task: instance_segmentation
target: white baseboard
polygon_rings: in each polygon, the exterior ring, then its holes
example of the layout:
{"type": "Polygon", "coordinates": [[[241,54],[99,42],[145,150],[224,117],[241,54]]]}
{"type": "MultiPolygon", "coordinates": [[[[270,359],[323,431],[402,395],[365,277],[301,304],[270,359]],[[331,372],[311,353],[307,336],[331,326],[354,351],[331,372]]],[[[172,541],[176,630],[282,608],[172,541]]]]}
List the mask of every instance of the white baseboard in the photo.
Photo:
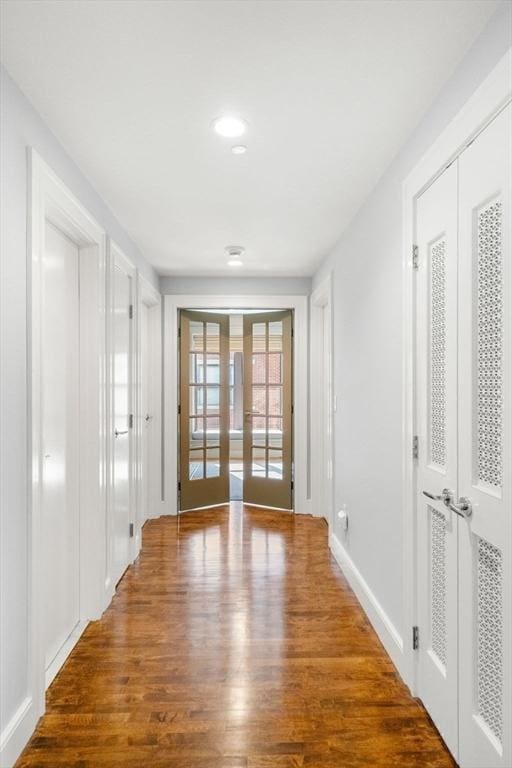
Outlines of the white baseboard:
{"type": "Polygon", "coordinates": [[[11,768],[14,764],[28,742],[36,726],[38,719],[32,697],[26,697],[20,706],[2,732],[0,738],[0,764],[1,768],[11,768]]]}
{"type": "Polygon", "coordinates": [[[389,617],[386,613],[373,592],[359,571],[346,550],[334,534],[329,535],[329,545],[332,553],[353,590],[383,645],[402,678],[407,683],[404,676],[404,646],[402,637],[389,617]]]}
{"type": "Polygon", "coordinates": [[[62,646],[56,656],[47,668],[45,675],[45,685],[47,689],[51,684],[80,638],[89,622],[86,620],[81,620],[76,626],[62,646]]]}

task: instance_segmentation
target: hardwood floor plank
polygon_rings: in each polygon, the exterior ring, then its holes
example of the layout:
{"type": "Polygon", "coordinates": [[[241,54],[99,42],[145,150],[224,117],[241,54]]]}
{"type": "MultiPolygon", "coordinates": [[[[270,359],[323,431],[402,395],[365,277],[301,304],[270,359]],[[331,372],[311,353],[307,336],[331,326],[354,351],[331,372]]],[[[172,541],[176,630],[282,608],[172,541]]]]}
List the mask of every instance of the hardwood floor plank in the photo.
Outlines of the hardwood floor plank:
{"type": "Polygon", "coordinates": [[[16,768],[304,768],[392,768],[447,768],[455,764],[421,705],[409,695],[328,549],[326,524],[321,520],[235,504],[229,507],[187,513],[178,518],[162,518],[145,523],[141,556],[126,573],[110,606],[100,621],[90,624],[47,693],[47,710],[16,768]]]}

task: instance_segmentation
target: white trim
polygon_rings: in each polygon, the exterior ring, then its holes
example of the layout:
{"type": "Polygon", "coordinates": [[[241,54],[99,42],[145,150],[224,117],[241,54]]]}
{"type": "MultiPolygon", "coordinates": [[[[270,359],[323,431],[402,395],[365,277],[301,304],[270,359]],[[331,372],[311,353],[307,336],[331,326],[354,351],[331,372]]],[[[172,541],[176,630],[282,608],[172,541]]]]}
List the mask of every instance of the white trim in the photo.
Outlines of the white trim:
{"type": "Polygon", "coordinates": [[[311,491],[313,515],[324,517],[329,525],[329,530],[333,531],[334,500],[333,495],[333,407],[332,384],[333,379],[332,362],[332,278],[330,273],[325,279],[313,292],[310,298],[310,329],[311,333],[310,346],[311,362],[310,366],[311,442],[311,491]]]}
{"type": "Polygon", "coordinates": [[[335,535],[331,534],[329,538],[329,544],[331,551],[371,622],[373,627],[398,671],[403,676],[404,645],[402,637],[373,592],[359,571],[346,550],[335,535]]]}
{"type": "Polygon", "coordinates": [[[37,724],[38,718],[33,700],[29,695],[22,702],[2,732],[0,739],[0,766],[8,768],[14,764],[29,740],[37,724]]]}
{"type": "MultiPolygon", "coordinates": [[[[29,392],[30,414],[29,452],[32,480],[30,504],[29,590],[28,603],[29,627],[29,689],[27,693],[35,720],[45,712],[45,672],[43,620],[41,508],[42,444],[41,330],[42,262],[45,244],[45,221],[51,221],[77,245],[80,255],[80,512],[80,622],[98,618],[105,607],[103,591],[103,571],[105,546],[106,484],[106,396],[104,384],[106,379],[105,288],[106,265],[105,232],[34,150],[29,150],[30,191],[29,216],[29,271],[31,298],[29,302],[29,392]]],[[[16,737],[15,744],[21,744],[21,738],[16,737]]],[[[25,723],[25,714],[19,722],[25,723]]]]}
{"type": "Polygon", "coordinates": [[[159,482],[150,487],[150,501],[147,519],[159,516],[161,512],[162,490],[161,474],[162,460],[162,429],[161,418],[162,386],[162,365],[161,342],[162,328],[161,295],[142,275],[138,274],[137,295],[137,399],[137,410],[135,420],[137,431],[137,489],[138,511],[136,525],[136,547],[138,552],[141,545],[141,530],[145,521],[140,512],[142,505],[141,493],[142,489],[142,435],[144,414],[142,413],[141,390],[142,367],[141,306],[145,305],[150,310],[148,318],[151,330],[152,346],[150,351],[153,410],[152,416],[153,420],[152,428],[153,440],[151,455],[155,457],[155,465],[161,469],[157,474],[159,482]]]}
{"type": "MultiPolygon", "coordinates": [[[[412,248],[415,238],[415,210],[417,198],[512,99],[511,73],[512,69],[512,49],[509,49],[496,66],[411,172],[403,184],[402,196],[403,236],[403,343],[402,466],[403,477],[402,494],[403,526],[403,592],[404,628],[411,627],[417,623],[416,537],[415,469],[412,457],[412,441],[415,430],[414,401],[414,271],[412,267],[412,248]]],[[[415,696],[417,690],[416,671],[416,659],[411,644],[405,644],[402,676],[415,696]]]]}
{"type": "Polygon", "coordinates": [[[308,420],[308,296],[284,296],[168,295],[164,299],[164,380],[165,384],[164,403],[164,497],[161,514],[175,515],[177,511],[177,433],[178,384],[176,369],[178,342],[178,310],[189,308],[212,309],[294,309],[294,460],[295,464],[294,507],[296,513],[311,514],[311,502],[308,492],[308,445],[309,441],[308,420]]]}

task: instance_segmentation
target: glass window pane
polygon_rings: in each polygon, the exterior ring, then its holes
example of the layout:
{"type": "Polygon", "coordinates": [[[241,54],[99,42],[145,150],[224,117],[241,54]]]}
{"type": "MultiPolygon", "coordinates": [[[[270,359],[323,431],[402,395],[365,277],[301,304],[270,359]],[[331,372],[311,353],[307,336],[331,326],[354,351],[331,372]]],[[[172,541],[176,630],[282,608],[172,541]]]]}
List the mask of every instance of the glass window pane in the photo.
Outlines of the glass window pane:
{"type": "Polygon", "coordinates": [[[252,386],[252,412],[257,415],[262,415],[266,414],[266,388],[261,386],[252,386]]]}
{"type": "Polygon", "coordinates": [[[206,423],[206,432],[208,440],[216,440],[216,445],[219,440],[220,420],[218,416],[210,416],[205,419],[206,423]]]}
{"type": "Polygon", "coordinates": [[[211,385],[206,387],[206,401],[207,415],[217,415],[219,410],[220,400],[220,387],[215,385],[211,385]]]}
{"type": "Polygon", "coordinates": [[[283,383],[282,378],[282,352],[276,353],[269,353],[268,358],[268,384],[279,384],[283,383]]]}
{"type": "Polygon", "coordinates": [[[275,352],[282,351],[283,345],[282,347],[283,325],[282,321],[273,321],[269,323],[269,351],[275,352]]]}
{"type": "Polygon", "coordinates": [[[203,479],[204,475],[204,453],[202,449],[198,450],[190,450],[189,457],[189,480],[194,480],[203,479]]]}
{"type": "Polygon", "coordinates": [[[204,404],[203,387],[191,386],[189,388],[189,415],[192,416],[196,415],[201,416],[204,412],[204,404]]]}
{"type": "Polygon", "coordinates": [[[189,438],[190,448],[202,447],[203,443],[203,436],[204,422],[202,418],[191,418],[189,421],[189,438]]]}
{"type": "Polygon", "coordinates": [[[218,384],[220,383],[220,355],[216,354],[207,354],[207,364],[206,381],[207,383],[218,384]]]}
{"type": "Polygon", "coordinates": [[[217,323],[206,323],[207,331],[207,351],[214,353],[220,353],[220,325],[217,323]]]}
{"type": "Polygon", "coordinates": [[[252,461],[251,472],[252,476],[257,477],[266,477],[266,449],[254,446],[252,448],[252,461]]]}
{"type": "Polygon", "coordinates": [[[268,464],[268,477],[272,479],[283,479],[283,464],[282,451],[280,450],[269,449],[268,464]]]}
{"type": "Polygon", "coordinates": [[[282,405],[282,386],[272,386],[268,388],[268,411],[269,415],[274,416],[281,416],[283,412],[282,405]]]}
{"type": "Polygon", "coordinates": [[[272,416],[268,418],[268,428],[270,432],[276,431],[281,433],[283,429],[283,419],[280,417],[272,416]]]}
{"type": "Polygon", "coordinates": [[[256,323],[252,325],[253,343],[253,352],[266,352],[266,323],[256,323]]]}
{"type": "Polygon", "coordinates": [[[204,348],[204,344],[203,329],[204,325],[202,321],[191,320],[193,321],[189,321],[189,351],[202,351],[204,348]]]}
{"type": "Polygon", "coordinates": [[[190,363],[189,381],[193,384],[203,383],[204,367],[204,361],[202,353],[190,353],[189,357],[190,363]]]}
{"type": "Polygon", "coordinates": [[[273,428],[269,423],[268,445],[272,448],[282,450],[283,442],[282,430],[273,428]]]}
{"type": "Polygon", "coordinates": [[[252,355],[252,380],[253,384],[266,384],[266,359],[267,355],[264,353],[257,353],[252,355]]]}
{"type": "Polygon", "coordinates": [[[220,451],[219,447],[207,449],[206,454],[207,461],[206,466],[206,477],[210,478],[213,477],[220,477],[220,451]]]}

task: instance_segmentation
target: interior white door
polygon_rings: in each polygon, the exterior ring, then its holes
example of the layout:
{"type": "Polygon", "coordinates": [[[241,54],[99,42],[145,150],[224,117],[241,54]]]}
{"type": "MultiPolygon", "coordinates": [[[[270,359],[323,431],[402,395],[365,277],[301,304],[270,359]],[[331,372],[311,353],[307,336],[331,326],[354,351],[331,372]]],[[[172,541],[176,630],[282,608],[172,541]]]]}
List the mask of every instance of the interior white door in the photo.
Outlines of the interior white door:
{"type": "Polygon", "coordinates": [[[115,258],[113,269],[112,381],[113,447],[112,472],[112,490],[111,571],[114,584],[119,580],[130,561],[130,540],[132,517],[131,501],[132,485],[131,459],[132,455],[131,435],[132,421],[130,416],[132,403],[132,324],[131,320],[132,288],[132,276],[121,258],[115,258]]]}
{"type": "Polygon", "coordinates": [[[150,505],[149,498],[151,483],[151,455],[153,420],[153,411],[151,399],[151,343],[149,327],[149,314],[150,310],[146,304],[142,303],[140,307],[140,328],[141,402],[141,417],[142,421],[141,430],[141,498],[140,519],[141,525],[150,515],[150,505]]]}
{"type": "Polygon", "coordinates": [[[510,768],[512,761],[511,731],[512,727],[512,595],[511,591],[512,533],[512,459],[511,440],[512,418],[511,395],[512,373],[512,303],[511,201],[512,132],[511,109],[509,105],[462,154],[459,161],[459,194],[460,262],[459,298],[460,314],[459,359],[459,487],[461,496],[470,499],[472,514],[467,518],[459,517],[460,728],[460,761],[463,768],[510,768]]]}
{"type": "Polygon", "coordinates": [[[418,593],[418,614],[420,638],[418,666],[418,688],[419,694],[454,757],[458,755],[458,639],[457,616],[457,550],[458,516],[446,506],[445,501],[457,492],[457,164],[453,163],[418,200],[416,226],[419,263],[416,286],[417,326],[416,349],[418,462],[417,467],[418,593]]]}
{"type": "Polygon", "coordinates": [[[79,537],[79,255],[76,245],[52,225],[47,222],[45,233],[45,249],[42,268],[42,392],[42,444],[43,458],[42,481],[42,513],[44,606],[43,611],[45,659],[45,668],[49,668],[78,624],[80,616],[79,593],[80,542],[79,537]]]}

